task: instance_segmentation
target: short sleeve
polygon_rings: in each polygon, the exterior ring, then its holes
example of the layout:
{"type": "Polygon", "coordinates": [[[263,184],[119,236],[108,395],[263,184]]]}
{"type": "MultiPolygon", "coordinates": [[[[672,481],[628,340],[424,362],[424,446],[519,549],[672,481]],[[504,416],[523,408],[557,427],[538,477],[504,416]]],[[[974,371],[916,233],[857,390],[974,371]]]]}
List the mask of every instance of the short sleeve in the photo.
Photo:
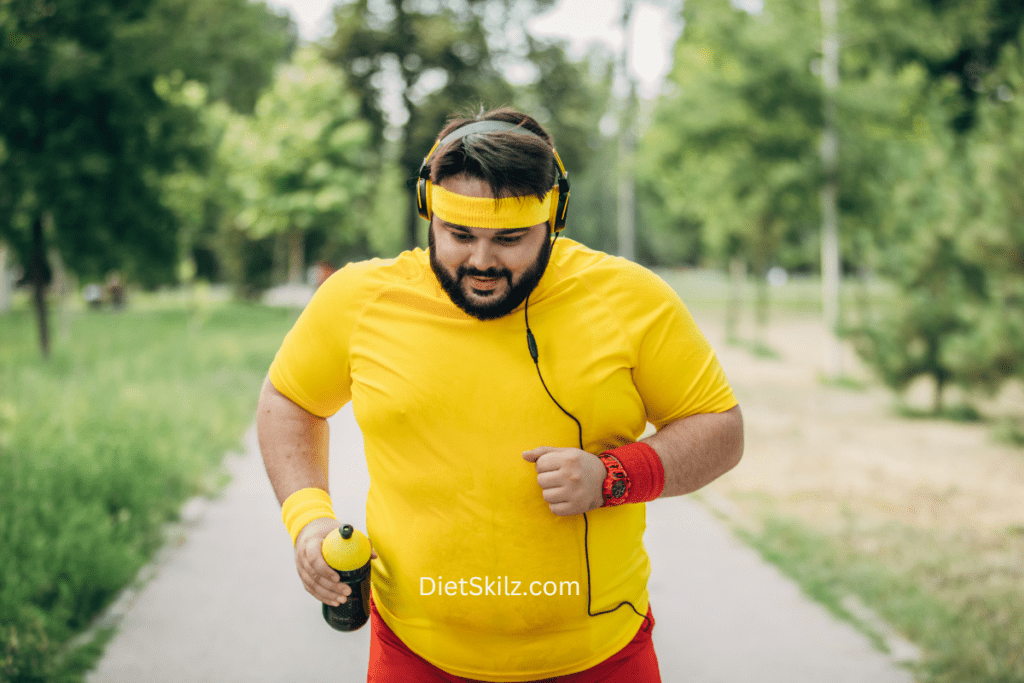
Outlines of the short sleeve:
{"type": "Polygon", "coordinates": [[[351,399],[351,388],[349,344],[357,316],[366,298],[366,262],[350,264],[336,272],[322,284],[285,338],[270,367],[269,378],[276,389],[305,410],[320,417],[327,417],[337,412],[351,399]]]}
{"type": "Polygon", "coordinates": [[[631,263],[623,282],[627,304],[620,307],[625,316],[623,321],[636,343],[636,365],[633,372],[634,383],[645,406],[649,421],[659,429],[670,422],[693,414],[725,412],[738,404],[713,349],[698,327],[680,297],[657,274],[631,263]]]}

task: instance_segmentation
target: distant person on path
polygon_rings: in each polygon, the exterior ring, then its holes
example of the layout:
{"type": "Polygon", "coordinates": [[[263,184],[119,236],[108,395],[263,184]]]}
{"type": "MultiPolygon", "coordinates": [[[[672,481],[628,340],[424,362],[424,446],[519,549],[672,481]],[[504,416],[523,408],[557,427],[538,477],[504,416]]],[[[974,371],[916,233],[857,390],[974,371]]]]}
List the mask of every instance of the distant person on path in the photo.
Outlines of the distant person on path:
{"type": "Polygon", "coordinates": [[[429,248],[347,265],[325,281],[285,339],[262,388],[257,425],[264,462],[295,546],[297,570],[307,591],[326,604],[340,604],[350,592],[321,556],[321,541],[337,526],[328,495],[328,418],[350,400],[363,435],[370,481],[366,532],[374,546],[369,682],[539,681],[648,683],[661,680],[650,635],[655,623],[648,602],[649,559],[642,544],[646,501],[697,491],[738,464],[743,448],[742,416],[714,352],[673,290],[648,269],[557,236],[563,230],[570,187],[550,136],[533,118],[507,108],[451,120],[424,161],[416,192],[421,214],[430,221],[429,248]],[[637,443],[649,420],[659,432],[637,443]]]}
{"type": "Polygon", "coordinates": [[[107,277],[106,286],[106,292],[110,303],[113,309],[118,310],[124,308],[125,299],[124,284],[123,279],[120,273],[116,271],[112,271],[107,277]]]}
{"type": "Polygon", "coordinates": [[[337,270],[332,264],[324,260],[321,260],[315,265],[313,274],[314,286],[318,288],[337,270]]]}

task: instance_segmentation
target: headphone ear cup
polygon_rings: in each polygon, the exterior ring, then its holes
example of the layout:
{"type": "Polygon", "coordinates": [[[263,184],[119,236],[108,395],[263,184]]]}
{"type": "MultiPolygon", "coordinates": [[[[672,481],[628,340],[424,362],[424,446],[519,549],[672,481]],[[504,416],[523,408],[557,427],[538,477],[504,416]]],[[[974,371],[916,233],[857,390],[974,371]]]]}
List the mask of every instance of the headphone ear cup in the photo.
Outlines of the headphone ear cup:
{"type": "Polygon", "coordinates": [[[557,218],[561,201],[561,195],[556,187],[553,191],[556,196],[552,198],[550,202],[549,221],[548,221],[551,232],[554,232],[558,230],[558,223],[557,218]]]}
{"type": "Polygon", "coordinates": [[[430,207],[431,186],[430,181],[422,178],[417,181],[417,198],[419,215],[427,221],[431,221],[431,205],[430,207]]]}
{"type": "Polygon", "coordinates": [[[563,230],[565,226],[567,211],[567,207],[569,196],[569,191],[563,192],[559,190],[557,200],[552,202],[552,208],[554,212],[551,218],[552,231],[557,232],[563,230]]]}

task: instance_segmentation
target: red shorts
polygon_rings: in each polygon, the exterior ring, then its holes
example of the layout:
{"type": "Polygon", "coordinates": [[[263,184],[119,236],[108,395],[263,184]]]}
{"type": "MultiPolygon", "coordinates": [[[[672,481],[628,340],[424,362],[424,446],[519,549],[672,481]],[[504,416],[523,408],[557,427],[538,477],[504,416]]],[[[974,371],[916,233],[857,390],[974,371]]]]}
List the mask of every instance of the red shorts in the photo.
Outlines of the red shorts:
{"type": "MultiPolygon", "coordinates": [[[[449,674],[431,664],[411,651],[382,620],[371,597],[371,634],[369,664],[367,682],[372,683],[472,683],[471,679],[466,679],[449,674]]],[[[595,666],[583,671],[530,683],[612,683],[623,681],[634,683],[661,683],[657,659],[654,651],[651,634],[655,623],[649,606],[648,619],[644,621],[633,640],[615,654],[595,666]]]]}

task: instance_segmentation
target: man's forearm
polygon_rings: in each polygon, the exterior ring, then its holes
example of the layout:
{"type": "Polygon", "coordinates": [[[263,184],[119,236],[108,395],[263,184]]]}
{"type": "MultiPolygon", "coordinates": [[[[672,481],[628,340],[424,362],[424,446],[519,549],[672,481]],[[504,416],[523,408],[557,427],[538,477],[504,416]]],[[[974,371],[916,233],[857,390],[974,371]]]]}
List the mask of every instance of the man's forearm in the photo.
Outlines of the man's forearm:
{"type": "Polygon", "coordinates": [[[674,421],[643,441],[653,447],[661,459],[665,472],[665,485],[661,497],[679,496],[698,490],[733,468],[740,460],[744,447],[742,415],[738,406],[722,413],[697,414],[674,421]]]}
{"type": "Polygon", "coordinates": [[[266,469],[279,503],[283,503],[291,493],[303,488],[314,487],[328,491],[328,455],[329,429],[326,419],[310,414],[275,389],[268,377],[262,387],[257,412],[257,431],[260,448],[266,469]]]}

